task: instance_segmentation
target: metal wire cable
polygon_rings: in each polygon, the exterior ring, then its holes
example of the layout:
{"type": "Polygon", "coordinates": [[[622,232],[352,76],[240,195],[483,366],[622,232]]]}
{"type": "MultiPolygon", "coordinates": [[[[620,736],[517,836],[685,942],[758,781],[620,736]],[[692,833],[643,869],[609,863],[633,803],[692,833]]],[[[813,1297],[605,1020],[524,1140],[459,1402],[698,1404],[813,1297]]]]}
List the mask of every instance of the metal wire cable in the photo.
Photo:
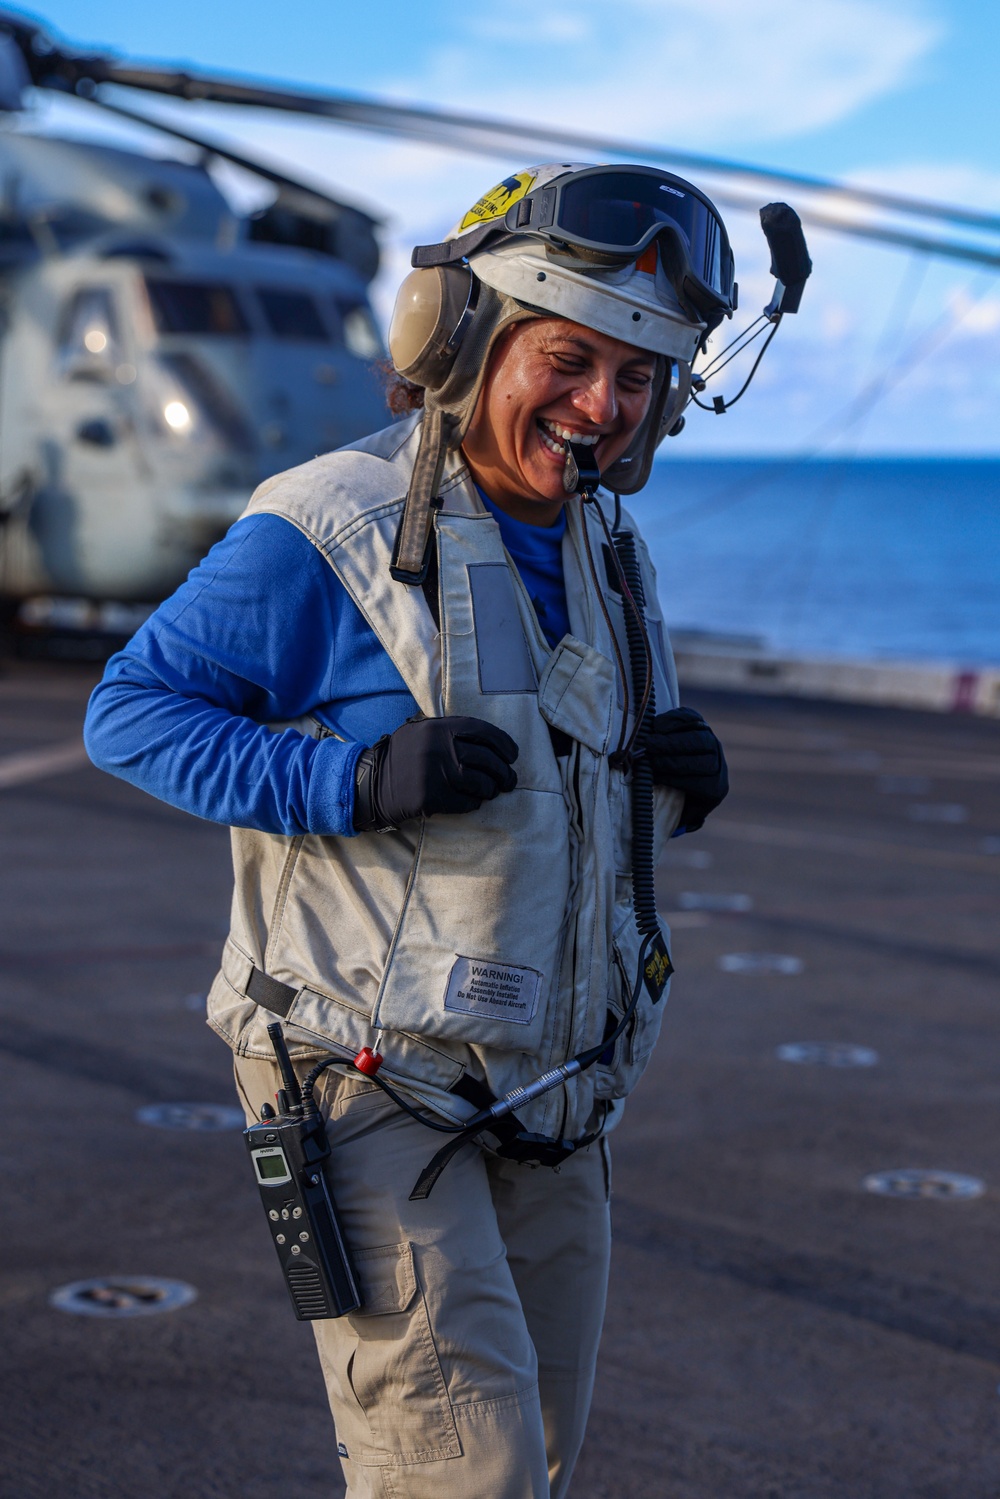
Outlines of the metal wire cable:
{"type": "Polygon", "coordinates": [[[743,384],[735,396],[729,400],[722,402],[721,406],[708,406],[699,400],[692,390],[691,401],[702,410],[723,412],[727,411],[739,401],[748,388],[763,358],[781,323],[781,315],[777,314],[774,319],[770,330],[743,384]]]}
{"type": "Polygon", "coordinates": [[[704,368],[693,372],[698,378],[707,380],[752,342],[763,332],[763,327],[758,327],[758,324],[766,324],[770,320],[762,313],[735,338],[714,356],[704,368]],[[726,355],[730,356],[720,365],[719,361],[726,355]]]}

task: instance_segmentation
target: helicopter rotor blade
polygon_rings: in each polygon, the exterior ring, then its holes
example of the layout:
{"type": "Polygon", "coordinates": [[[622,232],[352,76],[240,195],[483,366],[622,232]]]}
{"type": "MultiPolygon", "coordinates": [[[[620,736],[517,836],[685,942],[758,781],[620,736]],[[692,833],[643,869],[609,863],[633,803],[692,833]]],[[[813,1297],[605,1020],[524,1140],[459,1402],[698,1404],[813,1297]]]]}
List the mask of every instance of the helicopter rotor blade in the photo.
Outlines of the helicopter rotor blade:
{"type": "Polygon", "coordinates": [[[543,124],[530,124],[439,109],[393,104],[362,96],[330,92],[312,93],[192,73],[110,64],[103,81],[196,101],[259,107],[328,119],[345,125],[462,149],[509,155],[514,146],[558,153],[570,151],[652,161],[756,181],[763,186],[790,186],[897,213],[1000,233],[1000,215],[968,208],[858,187],[805,174],[780,171],[702,154],[568,130],[543,124]]]}
{"type": "MultiPolygon", "coordinates": [[[[910,232],[903,229],[871,222],[855,221],[807,208],[801,208],[797,211],[803,223],[822,229],[932,256],[938,256],[1000,269],[1000,249],[910,232]]],[[[758,198],[725,190],[714,194],[717,203],[743,211],[756,213],[760,207],[758,198]]]]}
{"type": "MultiPolygon", "coordinates": [[[[332,209],[342,211],[343,205],[314,186],[304,183],[253,158],[246,157],[213,139],[185,130],[173,124],[111,102],[98,94],[91,102],[122,117],[182,140],[271,182],[280,188],[313,201],[320,211],[332,209]]],[[[799,215],[805,223],[821,228],[927,254],[968,261],[990,267],[1000,266],[1000,252],[970,244],[958,243],[876,224],[851,221],[803,208],[799,215]]],[[[724,190],[714,195],[718,203],[743,211],[756,213],[760,206],[757,197],[724,190]]],[[[384,222],[365,214],[374,225],[384,222]]]]}
{"type": "MultiPolygon", "coordinates": [[[[266,180],[297,197],[306,199],[311,210],[327,217],[336,217],[344,211],[346,205],[313,185],[308,184],[270,166],[256,158],[248,157],[213,139],[184,129],[172,122],[161,120],[111,101],[96,94],[90,102],[107,111],[185,142],[266,180]]],[[[383,221],[362,210],[352,207],[351,211],[365,218],[375,227],[383,221]]]]}
{"type": "MultiPolygon", "coordinates": [[[[111,84],[181,99],[262,108],[327,119],[344,125],[467,151],[509,156],[515,147],[540,153],[575,152],[652,161],[772,186],[791,186],[850,204],[995,233],[1000,232],[1000,214],[859,187],[809,175],[775,170],[698,153],[531,124],[447,110],[395,104],[341,92],[292,90],[267,83],[204,73],[129,64],[108,53],[88,54],[57,45],[42,26],[15,12],[0,10],[0,28],[14,39],[21,51],[34,86],[68,92],[97,102],[98,87],[111,84]]],[[[895,243],[908,243],[905,232],[834,214],[823,227],[895,243]]],[[[941,240],[927,240],[927,252],[981,260],[994,252],[941,240]]]]}

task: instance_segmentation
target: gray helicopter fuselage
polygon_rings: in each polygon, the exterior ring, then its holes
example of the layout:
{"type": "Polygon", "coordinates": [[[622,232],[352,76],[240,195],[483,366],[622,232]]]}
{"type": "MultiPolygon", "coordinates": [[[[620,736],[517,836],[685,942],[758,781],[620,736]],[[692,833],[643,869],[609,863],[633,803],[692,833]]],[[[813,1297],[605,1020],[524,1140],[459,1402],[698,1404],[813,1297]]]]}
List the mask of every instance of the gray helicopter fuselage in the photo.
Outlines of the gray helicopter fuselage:
{"type": "MultiPolygon", "coordinates": [[[[162,216],[138,226],[126,203],[118,226],[66,246],[59,240],[60,226],[41,218],[31,226],[40,253],[2,273],[3,321],[0,343],[0,594],[11,600],[46,594],[151,602],[168,594],[238,515],[261,479],[374,430],[388,419],[376,362],[383,354],[361,275],[348,264],[308,249],[253,241],[223,200],[223,210],[189,236],[164,231],[162,216]]],[[[196,176],[216,190],[198,169],[170,163],[189,187],[196,176]]],[[[135,157],[155,183],[159,163],[135,157]]]]}

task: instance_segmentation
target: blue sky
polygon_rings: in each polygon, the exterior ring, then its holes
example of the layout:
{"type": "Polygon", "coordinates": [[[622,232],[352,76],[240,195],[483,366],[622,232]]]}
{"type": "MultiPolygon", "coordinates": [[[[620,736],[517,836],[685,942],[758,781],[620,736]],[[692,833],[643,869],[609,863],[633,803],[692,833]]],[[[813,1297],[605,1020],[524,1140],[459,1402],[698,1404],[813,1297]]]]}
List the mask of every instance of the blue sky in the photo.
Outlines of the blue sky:
{"type": "MultiPolygon", "coordinates": [[[[283,7],[252,0],[142,7],[119,0],[52,0],[44,19],[68,39],[144,57],[524,119],[536,119],[1000,210],[1000,9],[995,0],[646,0],[508,0],[501,9],[440,0],[362,6],[299,0],[283,7]]],[[[999,277],[950,262],[926,262],[815,230],[809,236],[816,270],[798,318],[786,320],[747,399],[727,416],[692,419],[682,438],[685,456],[750,452],[1000,453],[999,277]]],[[[384,319],[413,242],[442,233],[486,187],[525,161],[444,151],[261,114],[200,107],[189,116],[373,207],[386,217],[384,269],[374,290],[384,319]]],[[[744,303],[752,316],[768,295],[766,251],[752,215],[728,213],[744,303]]],[[[31,128],[99,130],[80,104],[45,105],[31,128]]]]}

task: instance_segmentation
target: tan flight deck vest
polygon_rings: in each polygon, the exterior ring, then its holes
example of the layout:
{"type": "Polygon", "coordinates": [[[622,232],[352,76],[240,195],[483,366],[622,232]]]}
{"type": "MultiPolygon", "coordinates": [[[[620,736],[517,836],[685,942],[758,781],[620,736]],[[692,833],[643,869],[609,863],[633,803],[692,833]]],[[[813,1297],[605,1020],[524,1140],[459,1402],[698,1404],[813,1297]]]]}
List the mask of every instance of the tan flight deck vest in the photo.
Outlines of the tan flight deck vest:
{"type": "MultiPolygon", "coordinates": [[[[582,525],[587,523],[598,574],[605,585],[604,538],[597,518],[571,500],[562,556],[572,632],[552,651],[539,627],[532,603],[458,454],[446,464],[436,521],[439,569],[440,633],[422,592],[391,580],[388,565],[416,451],[419,417],[265,482],[246,511],[283,516],[311,540],[334,570],[393,661],[424,715],[472,715],[500,726],[518,743],[517,788],[472,812],[410,821],[397,831],[353,836],[283,836],[233,828],[235,887],[231,932],[209,1000],[209,1022],[243,1055],[272,1057],[265,1026],[276,1018],[245,997],[253,965],[298,991],[284,1026],[294,1056],[375,1046],[384,1054],[383,1075],[452,1120],[464,1120],[474,1109],[450,1090],[468,1073],[499,1095],[600,1041],[635,972],[638,940],[631,904],[629,784],[607,761],[618,742],[622,696],[611,642],[584,553],[582,525]],[[550,726],[569,737],[569,752],[556,757],[550,726]]],[[[598,1065],[518,1112],[528,1130],[572,1139],[612,1117],[648,1061],[664,1008],[643,994],[634,1022],[616,1046],[610,1066],[598,1065]]],[[[677,704],[676,682],[648,556],[640,543],[658,711],[677,704]]],[[[676,826],[682,800],[677,792],[656,792],[660,841],[676,826]]],[[[605,600],[628,662],[622,601],[608,583],[605,600]]]]}

